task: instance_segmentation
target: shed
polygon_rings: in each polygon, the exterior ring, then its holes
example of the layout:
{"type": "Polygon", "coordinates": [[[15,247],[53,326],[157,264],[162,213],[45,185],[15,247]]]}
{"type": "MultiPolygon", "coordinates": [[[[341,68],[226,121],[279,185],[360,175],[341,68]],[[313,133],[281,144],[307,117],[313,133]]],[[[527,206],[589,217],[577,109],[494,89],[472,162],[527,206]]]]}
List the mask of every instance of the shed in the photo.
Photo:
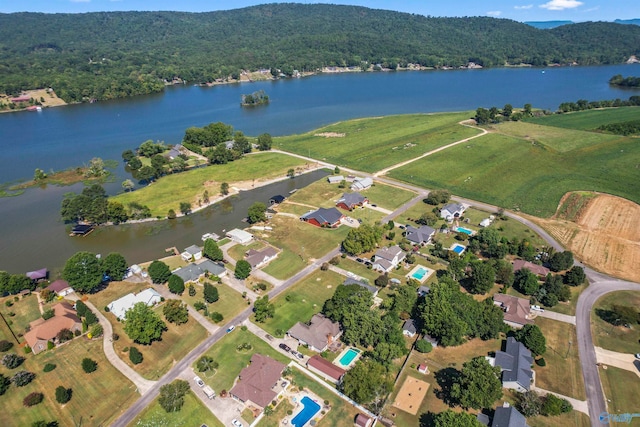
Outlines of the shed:
{"type": "Polygon", "coordinates": [[[275,195],[270,198],[269,202],[271,205],[278,204],[279,204],[285,201],[286,197],[282,195],[275,195]]]}
{"type": "Polygon", "coordinates": [[[369,188],[373,185],[373,181],[370,177],[367,177],[363,178],[355,178],[351,186],[351,189],[355,191],[365,190],[369,188]]]}
{"type": "Polygon", "coordinates": [[[360,413],[358,413],[355,419],[354,424],[359,427],[371,427],[373,423],[373,419],[370,417],[364,414],[360,413]]]}
{"type": "Polygon", "coordinates": [[[327,179],[330,184],[338,184],[345,180],[344,176],[338,175],[336,176],[329,176],[327,179]]]}
{"type": "Polygon", "coordinates": [[[46,279],[48,275],[48,270],[45,268],[43,268],[38,270],[32,271],[26,273],[26,276],[32,280],[39,280],[46,279]]]}

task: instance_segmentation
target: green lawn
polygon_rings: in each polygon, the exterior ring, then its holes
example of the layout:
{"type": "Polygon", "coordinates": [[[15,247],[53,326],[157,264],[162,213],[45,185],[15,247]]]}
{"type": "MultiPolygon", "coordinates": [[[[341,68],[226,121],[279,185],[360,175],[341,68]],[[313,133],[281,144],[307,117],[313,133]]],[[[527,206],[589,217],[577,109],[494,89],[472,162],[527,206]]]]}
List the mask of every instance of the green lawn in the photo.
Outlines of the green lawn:
{"type": "Polygon", "coordinates": [[[227,391],[232,387],[235,380],[242,369],[248,365],[252,355],[258,353],[269,356],[285,364],[289,362],[288,358],[277,351],[249,331],[244,331],[239,327],[219,341],[205,353],[220,364],[213,376],[200,375],[203,380],[215,390],[218,396],[223,389],[227,391]],[[247,342],[252,345],[252,350],[246,351],[239,351],[235,348],[242,344],[247,342]]]}
{"type": "MultiPolygon", "coordinates": [[[[605,396],[608,401],[608,411],[613,414],[624,413],[638,413],[638,396],[640,396],[640,378],[626,370],[610,366],[605,369],[600,368],[599,372],[605,396]]],[[[632,424],[639,422],[635,418],[632,424]]]]}
{"type": "MultiPolygon", "coordinates": [[[[528,140],[512,136],[490,134],[443,151],[390,172],[391,177],[428,188],[447,188],[454,194],[543,217],[551,216],[555,211],[562,196],[569,191],[580,190],[591,190],[617,195],[640,203],[640,189],[637,185],[637,160],[640,156],[640,146],[634,138],[602,136],[602,143],[561,153],[539,143],[533,144],[528,140]]],[[[576,132],[574,138],[580,138],[583,132],[576,132]]]]}
{"type": "Polygon", "coordinates": [[[23,369],[35,373],[36,377],[32,383],[23,387],[11,386],[7,393],[1,397],[3,413],[2,426],[29,426],[34,422],[39,420],[52,421],[57,420],[61,426],[73,426],[82,419],[86,425],[109,425],[140,396],[136,392],[136,387],[109,363],[103,354],[102,339],[92,340],[80,337],[63,346],[34,355],[29,356],[20,368],[8,370],[1,365],[0,373],[10,376],[23,369]],[[55,388],[61,385],[72,390],[72,399],[66,405],[61,405],[55,401],[55,388]],[[40,404],[30,408],[24,408],[21,400],[31,392],[42,392],[45,400],[40,404]],[[81,369],[81,362],[86,356],[98,362],[98,369],[89,375],[81,369]],[[56,364],[56,369],[45,374],[42,369],[47,362],[56,364]]]}
{"type": "Polygon", "coordinates": [[[262,269],[264,272],[278,279],[285,280],[304,268],[306,265],[301,256],[294,253],[288,248],[283,248],[282,252],[278,256],[275,260],[271,261],[267,266],[262,269]]]}
{"type": "Polygon", "coordinates": [[[167,413],[160,405],[157,398],[129,425],[139,427],[154,427],[161,426],[184,427],[192,427],[205,424],[210,427],[223,427],[223,425],[194,394],[193,391],[189,391],[184,398],[184,405],[180,411],[171,413],[167,413]]]}
{"type": "MultiPolygon", "coordinates": [[[[226,319],[231,319],[244,310],[247,306],[247,302],[239,292],[223,283],[219,284],[215,283],[214,284],[218,290],[219,300],[213,303],[207,305],[209,313],[218,312],[222,314],[224,319],[223,318],[222,324],[226,323],[226,319]]],[[[205,302],[203,294],[203,286],[199,284],[194,285],[197,294],[193,297],[189,296],[187,288],[183,294],[180,298],[193,307],[193,304],[197,301],[205,302]]]]}
{"type": "Polygon", "coordinates": [[[370,203],[376,204],[380,207],[391,210],[395,210],[416,196],[414,192],[396,187],[383,184],[376,182],[373,186],[368,189],[360,192],[369,199],[370,203]]]}
{"type": "Polygon", "coordinates": [[[584,130],[592,130],[597,128],[601,125],[628,121],[637,120],[640,114],[640,108],[636,107],[622,107],[618,108],[611,108],[591,110],[561,114],[557,114],[535,118],[526,118],[527,122],[562,128],[584,130]]]}
{"type": "Polygon", "coordinates": [[[580,365],[576,331],[575,326],[566,323],[539,317],[535,321],[536,325],[540,327],[546,339],[547,351],[543,356],[547,365],[543,367],[533,365],[536,372],[536,386],[581,400],[586,399],[582,373],[580,365]]]}
{"type": "Polygon", "coordinates": [[[273,335],[276,335],[276,330],[286,331],[299,321],[304,322],[308,322],[314,314],[319,312],[327,299],[331,298],[337,286],[344,281],[344,277],[331,271],[323,271],[319,270],[306,277],[273,300],[275,307],[275,316],[264,323],[258,325],[273,335]]]}
{"type": "MultiPolygon", "coordinates": [[[[576,410],[559,416],[549,417],[540,415],[540,416],[527,418],[527,424],[532,427],[591,427],[589,416],[576,410]]],[[[495,406],[502,406],[502,401],[506,401],[512,405],[516,405],[517,400],[515,391],[504,389],[504,397],[495,406]]]]}
{"type": "Polygon", "coordinates": [[[284,399],[280,400],[273,414],[268,416],[264,416],[257,425],[259,427],[281,427],[281,422],[287,415],[288,410],[294,411],[294,406],[288,399],[284,399]]]}
{"type": "Polygon", "coordinates": [[[331,207],[335,206],[335,202],[346,192],[351,192],[350,188],[341,188],[336,184],[329,184],[327,180],[323,178],[297,191],[293,194],[289,196],[287,200],[293,204],[302,204],[305,212],[311,209],[319,207],[331,207]]]}
{"type": "Polygon", "coordinates": [[[35,293],[33,293],[27,296],[23,297],[18,296],[19,300],[15,302],[15,297],[13,295],[0,299],[0,311],[4,316],[5,319],[10,326],[14,333],[22,341],[20,334],[24,334],[29,323],[42,317],[39,309],[37,297],[35,293]],[[6,304],[7,300],[13,303],[9,308],[6,304]],[[15,314],[12,317],[11,313],[15,314]]]}
{"type": "Polygon", "coordinates": [[[591,314],[592,332],[595,345],[613,351],[636,354],[640,352],[640,325],[634,323],[631,328],[627,328],[623,325],[617,326],[602,319],[602,314],[606,318],[609,311],[614,304],[634,307],[637,310],[640,305],[640,292],[628,291],[620,291],[606,295],[597,301],[591,314]]]}
{"type": "Polygon", "coordinates": [[[266,246],[264,244],[258,241],[254,241],[246,245],[237,244],[232,247],[228,250],[229,255],[236,261],[244,259],[245,253],[251,249],[260,250],[266,246]]]}
{"type": "Polygon", "coordinates": [[[321,159],[338,165],[351,167],[361,171],[373,172],[412,158],[444,145],[478,134],[479,130],[459,125],[458,122],[471,118],[472,113],[468,112],[404,115],[352,120],[331,125],[303,134],[274,138],[274,147],[284,150],[321,159]],[[345,136],[326,138],[315,134],[334,132],[345,136]]]}
{"type": "Polygon", "coordinates": [[[151,185],[139,190],[114,196],[112,200],[120,202],[126,205],[133,201],[148,206],[154,216],[166,216],[169,209],[173,209],[179,213],[179,202],[190,202],[193,206],[197,206],[197,201],[207,189],[211,198],[215,197],[219,194],[220,184],[225,181],[231,186],[236,182],[254,180],[258,182],[278,177],[285,176],[288,169],[304,165],[304,161],[294,157],[277,153],[266,152],[244,157],[236,161],[223,165],[213,165],[208,167],[193,169],[182,173],[170,175],[163,177],[151,185]]]}

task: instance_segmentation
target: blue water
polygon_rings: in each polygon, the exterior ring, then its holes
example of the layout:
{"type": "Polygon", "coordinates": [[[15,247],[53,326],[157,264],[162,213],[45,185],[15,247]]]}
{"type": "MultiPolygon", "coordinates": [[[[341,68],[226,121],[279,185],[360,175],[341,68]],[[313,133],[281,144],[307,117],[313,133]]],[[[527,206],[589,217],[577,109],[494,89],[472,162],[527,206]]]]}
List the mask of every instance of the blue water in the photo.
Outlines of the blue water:
{"type": "Polygon", "coordinates": [[[310,419],[314,417],[316,413],[320,410],[320,405],[307,396],[306,396],[301,399],[301,403],[305,406],[292,420],[292,425],[296,427],[303,427],[310,419]]]}
{"type": "Polygon", "coordinates": [[[456,245],[453,249],[454,252],[458,254],[461,254],[465,249],[465,247],[461,245],[456,245]]]}
{"type": "Polygon", "coordinates": [[[457,227],[456,230],[456,231],[469,235],[470,235],[474,232],[472,230],[461,227],[457,227]]]}
{"type": "Polygon", "coordinates": [[[419,281],[422,281],[424,277],[428,272],[428,270],[422,267],[421,267],[415,271],[412,275],[413,278],[419,281]]]}
{"type": "Polygon", "coordinates": [[[344,366],[348,366],[355,358],[359,353],[360,352],[356,349],[351,348],[340,358],[339,363],[344,366]]]}

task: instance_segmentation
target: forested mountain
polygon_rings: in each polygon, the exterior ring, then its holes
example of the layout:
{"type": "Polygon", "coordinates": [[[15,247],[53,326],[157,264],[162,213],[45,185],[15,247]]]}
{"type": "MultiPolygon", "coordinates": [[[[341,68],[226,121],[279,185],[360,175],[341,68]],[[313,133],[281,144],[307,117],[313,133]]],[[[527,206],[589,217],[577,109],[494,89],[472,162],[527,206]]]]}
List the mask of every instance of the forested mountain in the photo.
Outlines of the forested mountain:
{"type": "Polygon", "coordinates": [[[73,14],[50,14],[28,13],[0,14],[0,92],[14,94],[22,89],[52,86],[65,101],[81,101],[89,98],[106,99],[163,90],[163,79],[171,80],[175,75],[192,83],[201,83],[235,74],[241,69],[278,68],[289,74],[293,69],[313,71],[322,66],[381,63],[391,68],[407,62],[436,67],[465,65],[472,62],[491,67],[523,63],[542,65],[552,62],[567,63],[575,61],[582,64],[621,63],[633,54],[640,55],[640,27],[608,23],[590,23],[569,25],[549,30],[540,30],[515,21],[485,17],[439,18],[352,6],[284,4],[272,4],[227,11],[204,13],[160,12],[116,12],[73,14]]]}

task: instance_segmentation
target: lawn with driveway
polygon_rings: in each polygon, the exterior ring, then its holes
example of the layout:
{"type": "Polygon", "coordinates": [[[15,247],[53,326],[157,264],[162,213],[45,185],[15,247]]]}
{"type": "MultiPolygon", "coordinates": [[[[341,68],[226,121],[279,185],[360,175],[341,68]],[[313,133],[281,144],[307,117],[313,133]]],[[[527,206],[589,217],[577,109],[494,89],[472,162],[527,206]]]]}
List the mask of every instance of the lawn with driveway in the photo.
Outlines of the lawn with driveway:
{"type": "Polygon", "coordinates": [[[606,295],[599,299],[594,306],[591,316],[592,328],[592,332],[594,340],[594,345],[608,350],[630,354],[640,353],[640,325],[636,324],[632,324],[630,329],[616,321],[615,315],[611,310],[613,305],[619,305],[632,307],[637,310],[640,305],[640,292],[635,291],[618,291],[606,295]]]}
{"type": "Polygon", "coordinates": [[[190,427],[202,425],[206,425],[210,427],[222,427],[224,426],[199,399],[195,395],[191,389],[184,397],[184,404],[180,411],[176,412],[168,413],[159,405],[158,397],[129,425],[137,427],[155,427],[160,426],[183,427],[190,427]]]}

